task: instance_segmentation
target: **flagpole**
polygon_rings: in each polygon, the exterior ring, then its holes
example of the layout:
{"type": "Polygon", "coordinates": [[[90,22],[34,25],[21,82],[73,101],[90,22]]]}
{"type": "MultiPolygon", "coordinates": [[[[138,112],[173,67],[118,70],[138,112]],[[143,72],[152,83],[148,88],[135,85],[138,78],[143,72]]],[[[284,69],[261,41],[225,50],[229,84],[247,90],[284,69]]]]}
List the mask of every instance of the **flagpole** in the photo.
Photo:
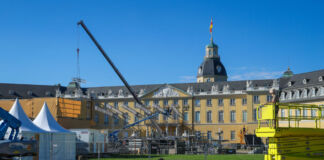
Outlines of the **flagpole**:
{"type": "Polygon", "coordinates": [[[213,35],[212,34],[213,22],[211,17],[210,31],[211,39],[211,44],[213,41],[213,35]]]}

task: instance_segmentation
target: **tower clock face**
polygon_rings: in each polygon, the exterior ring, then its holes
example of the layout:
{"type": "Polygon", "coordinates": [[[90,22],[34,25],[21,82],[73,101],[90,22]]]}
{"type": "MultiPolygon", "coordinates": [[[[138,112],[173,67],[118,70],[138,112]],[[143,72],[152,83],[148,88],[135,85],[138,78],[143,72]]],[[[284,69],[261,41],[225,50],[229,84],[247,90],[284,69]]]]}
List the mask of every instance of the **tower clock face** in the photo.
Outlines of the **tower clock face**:
{"type": "Polygon", "coordinates": [[[219,65],[218,64],[216,68],[218,72],[219,74],[222,70],[222,67],[219,65]]]}

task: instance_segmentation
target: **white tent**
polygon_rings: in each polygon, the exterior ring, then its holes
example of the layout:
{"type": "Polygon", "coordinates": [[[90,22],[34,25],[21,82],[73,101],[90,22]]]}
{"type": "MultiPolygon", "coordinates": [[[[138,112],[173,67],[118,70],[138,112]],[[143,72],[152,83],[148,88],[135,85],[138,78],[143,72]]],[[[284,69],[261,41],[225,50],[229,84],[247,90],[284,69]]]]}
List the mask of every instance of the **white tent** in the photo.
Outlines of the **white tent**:
{"type": "MultiPolygon", "coordinates": [[[[14,103],[9,112],[12,115],[19,120],[20,120],[21,124],[19,131],[19,137],[24,137],[25,140],[33,139],[37,139],[35,138],[38,137],[39,147],[39,155],[38,155],[40,159],[43,159],[48,156],[50,152],[49,150],[50,146],[48,142],[50,141],[51,135],[46,131],[42,129],[37,126],[28,118],[19,102],[18,98],[17,98],[14,103]]],[[[32,159],[32,157],[24,157],[23,160],[28,160],[32,159]]],[[[10,127],[7,131],[7,137],[11,131],[10,127]]]]}
{"type": "Polygon", "coordinates": [[[36,118],[34,119],[33,123],[42,129],[46,130],[46,131],[50,132],[51,138],[50,136],[50,141],[47,143],[50,143],[50,153],[48,159],[57,160],[66,160],[75,159],[76,149],[76,137],[75,133],[69,131],[60,126],[57,122],[53,117],[49,110],[46,102],[44,102],[44,104],[41,110],[38,114],[36,118]]]}
{"type": "Polygon", "coordinates": [[[12,107],[9,112],[12,115],[16,118],[21,121],[21,124],[20,131],[24,131],[38,133],[42,133],[46,132],[46,131],[42,129],[37,126],[28,118],[20,104],[18,98],[17,98],[14,103],[12,107]]]}
{"type": "Polygon", "coordinates": [[[49,132],[61,132],[65,133],[70,132],[59,125],[56,121],[51,114],[49,110],[46,102],[44,102],[44,104],[41,110],[35,119],[34,119],[33,123],[38,126],[38,127],[43,129],[49,132]]]}

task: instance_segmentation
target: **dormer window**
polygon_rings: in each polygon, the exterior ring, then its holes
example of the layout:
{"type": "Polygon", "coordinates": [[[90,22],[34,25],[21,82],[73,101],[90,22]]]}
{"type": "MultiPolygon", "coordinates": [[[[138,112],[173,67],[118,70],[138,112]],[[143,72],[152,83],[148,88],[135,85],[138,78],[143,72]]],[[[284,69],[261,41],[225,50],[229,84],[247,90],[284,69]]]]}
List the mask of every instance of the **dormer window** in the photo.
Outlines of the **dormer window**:
{"type": "Polygon", "coordinates": [[[46,91],[45,95],[47,96],[51,96],[52,95],[50,91],[46,91]]]}
{"type": "Polygon", "coordinates": [[[32,96],[33,94],[33,92],[31,91],[27,91],[27,95],[32,96]]]}
{"type": "Polygon", "coordinates": [[[323,80],[323,76],[320,76],[318,79],[319,82],[322,82],[323,80]]]}
{"type": "Polygon", "coordinates": [[[307,84],[309,80],[310,79],[303,79],[303,84],[307,84]]]}
{"type": "Polygon", "coordinates": [[[288,84],[289,88],[290,87],[295,83],[293,81],[289,81],[288,84]]]}
{"type": "Polygon", "coordinates": [[[12,95],[16,94],[15,93],[15,91],[13,90],[9,90],[9,94],[12,95]]]}

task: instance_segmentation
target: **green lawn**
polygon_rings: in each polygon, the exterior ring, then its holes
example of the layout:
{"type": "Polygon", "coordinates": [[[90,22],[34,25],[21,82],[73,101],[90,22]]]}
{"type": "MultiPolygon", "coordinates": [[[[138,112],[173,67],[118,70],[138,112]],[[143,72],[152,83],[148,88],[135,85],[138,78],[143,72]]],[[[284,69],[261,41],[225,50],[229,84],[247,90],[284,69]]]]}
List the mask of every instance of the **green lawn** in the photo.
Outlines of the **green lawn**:
{"type": "MultiPolygon", "coordinates": [[[[158,160],[162,158],[165,160],[204,160],[205,155],[152,155],[150,159],[146,154],[145,156],[141,155],[123,155],[121,156],[110,158],[103,158],[100,160],[133,160],[131,159],[140,160],[158,160]]],[[[265,157],[261,154],[250,155],[246,154],[236,154],[232,155],[208,155],[207,158],[209,160],[263,160],[264,158],[265,157]]],[[[95,160],[97,159],[92,159],[95,160]]]]}

